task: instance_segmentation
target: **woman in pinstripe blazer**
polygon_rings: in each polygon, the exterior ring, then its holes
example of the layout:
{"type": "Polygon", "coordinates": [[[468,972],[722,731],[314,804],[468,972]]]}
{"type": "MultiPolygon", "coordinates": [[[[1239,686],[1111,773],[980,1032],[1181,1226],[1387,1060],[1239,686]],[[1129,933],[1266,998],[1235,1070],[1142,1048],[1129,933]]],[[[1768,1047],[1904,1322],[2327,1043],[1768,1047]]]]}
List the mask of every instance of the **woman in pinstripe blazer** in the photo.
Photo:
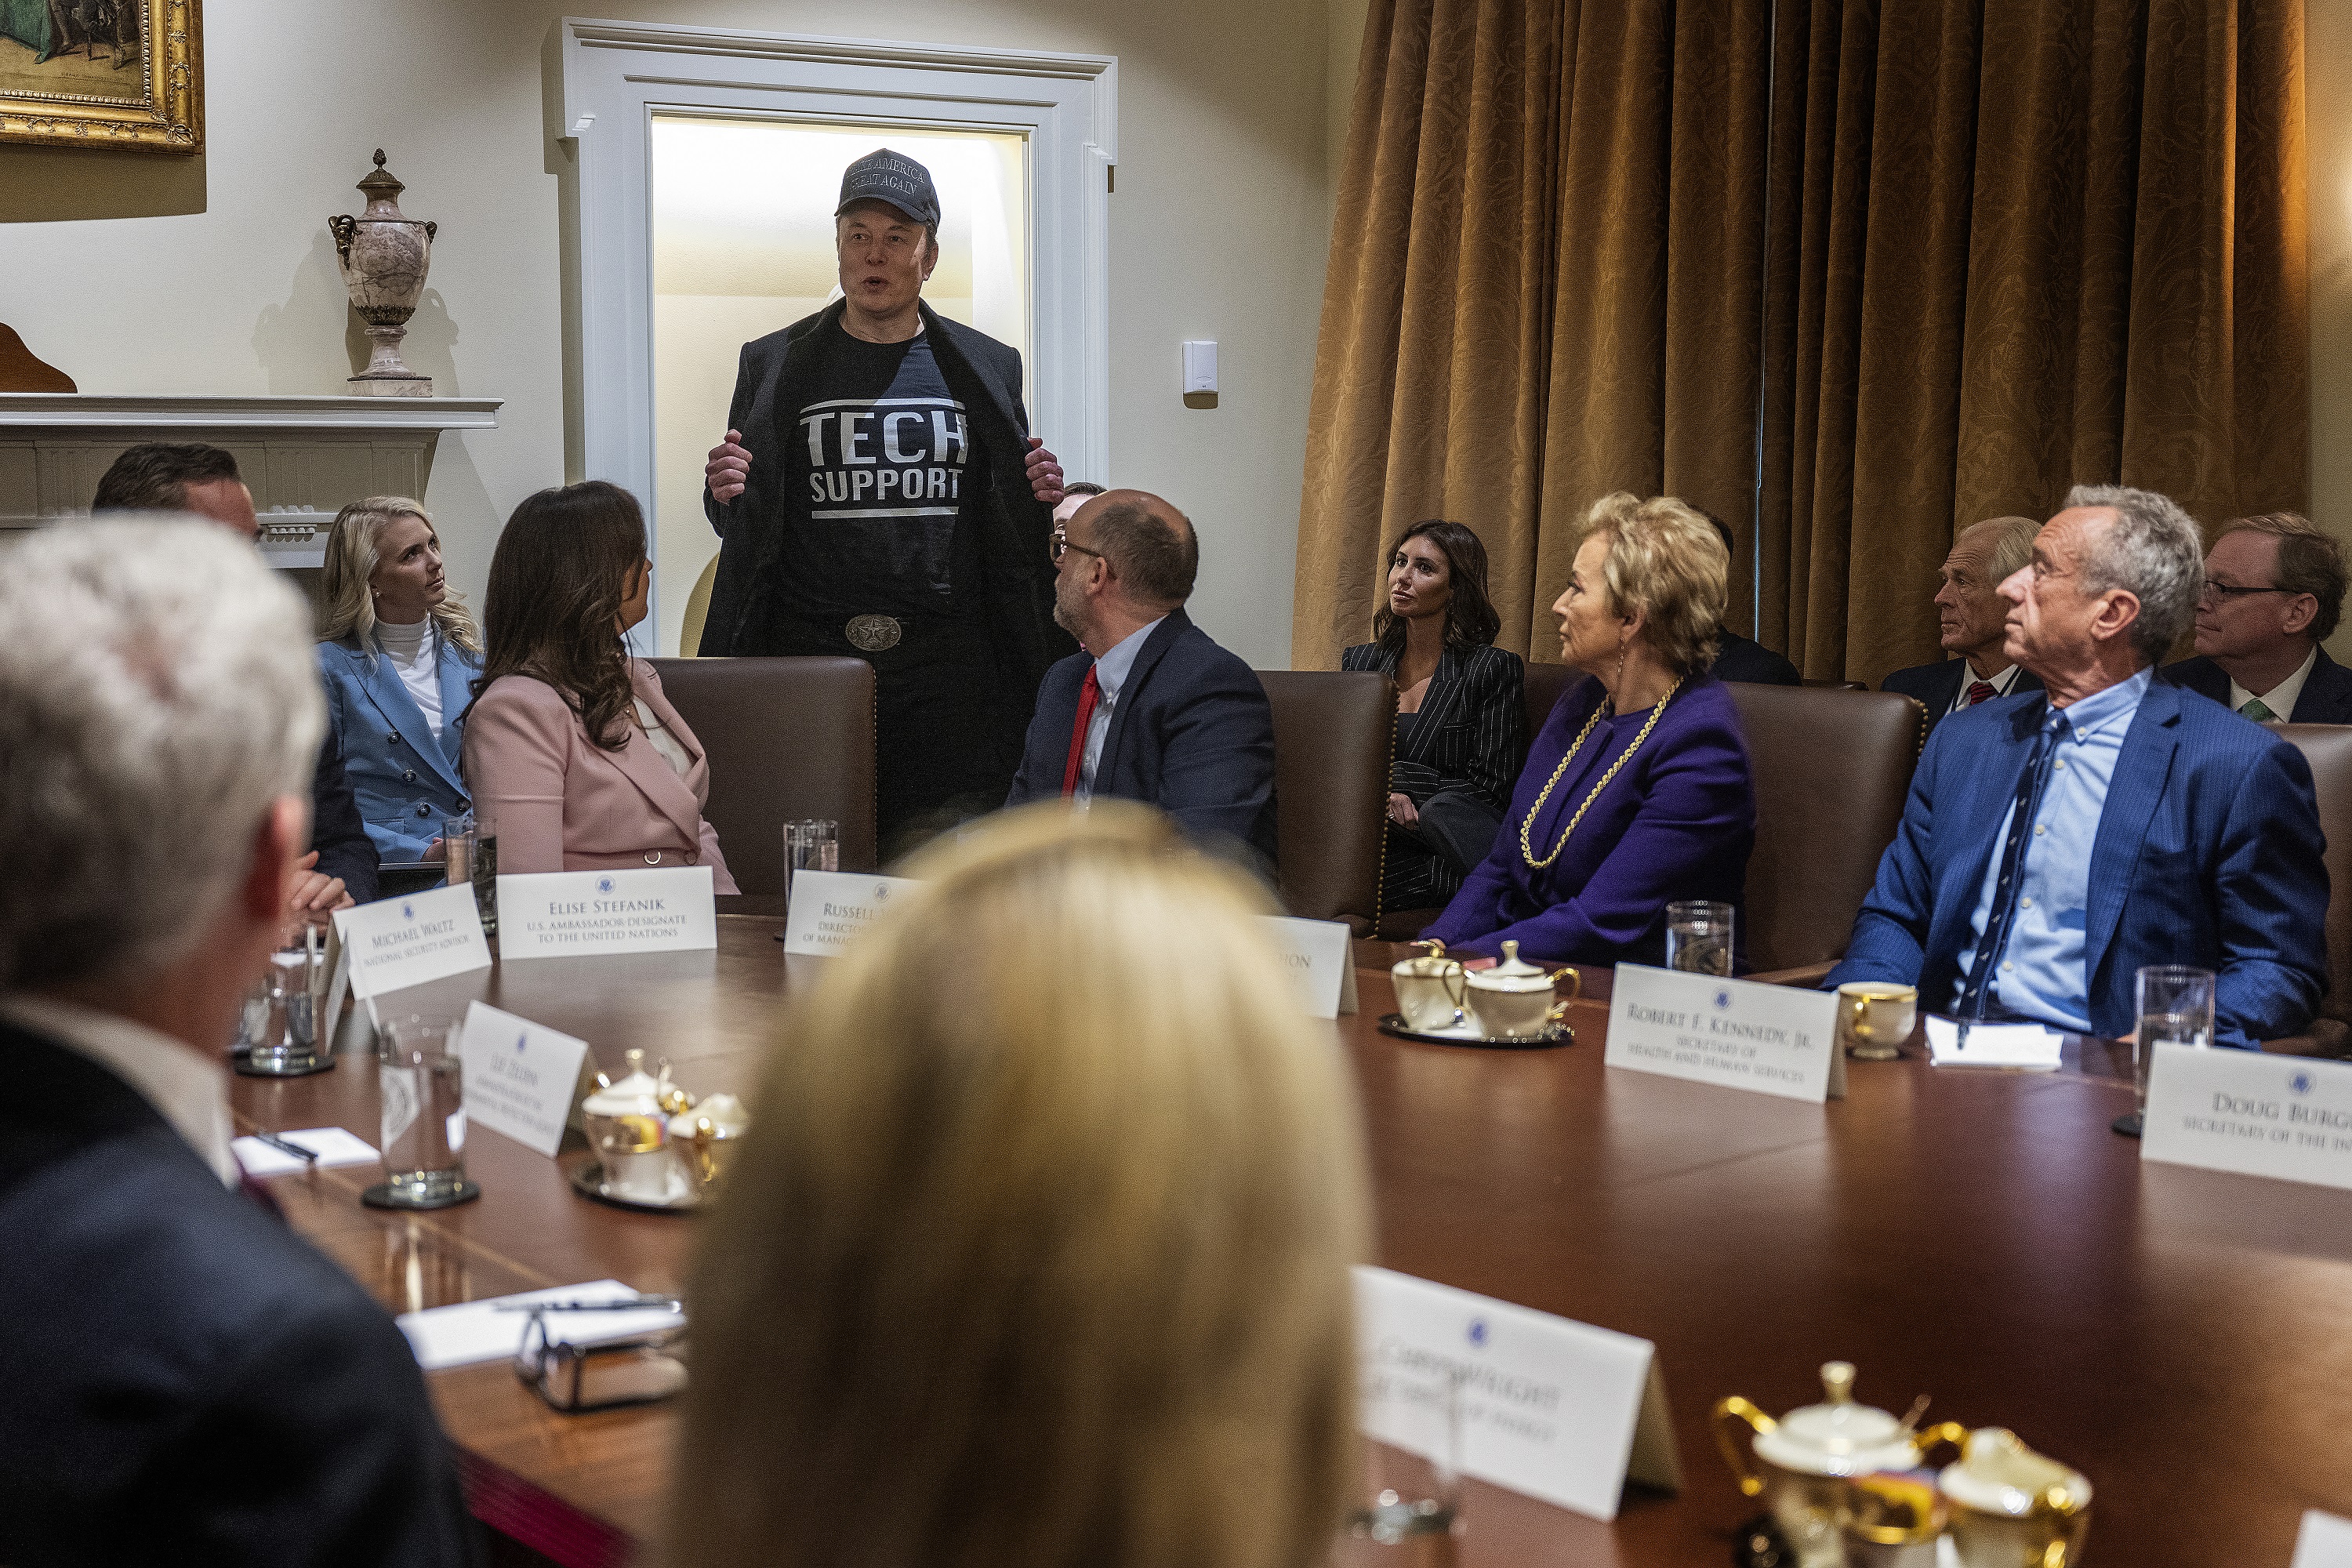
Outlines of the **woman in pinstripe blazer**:
{"type": "Polygon", "coordinates": [[[1491,847],[1524,752],[1523,665],[1519,656],[1491,646],[1501,623],[1486,595],[1486,553],[1475,534],[1460,523],[1433,519],[1409,529],[1390,555],[1387,602],[1374,617],[1374,641],[1344,651],[1342,668],[1389,673],[1397,683],[1399,705],[1381,898],[1383,909],[1402,909],[1444,903],[1491,847]]]}

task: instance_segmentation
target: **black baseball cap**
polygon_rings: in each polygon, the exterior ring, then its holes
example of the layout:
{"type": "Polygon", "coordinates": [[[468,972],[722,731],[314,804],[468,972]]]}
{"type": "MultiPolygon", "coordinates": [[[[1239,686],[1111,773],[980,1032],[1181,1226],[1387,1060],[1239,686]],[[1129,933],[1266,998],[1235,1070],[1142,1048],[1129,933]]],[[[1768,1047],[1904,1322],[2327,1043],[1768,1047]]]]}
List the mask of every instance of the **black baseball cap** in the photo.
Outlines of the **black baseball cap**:
{"type": "Polygon", "coordinates": [[[939,202],[932,178],[923,164],[885,147],[852,162],[844,174],[836,217],[856,202],[877,199],[897,208],[915,222],[936,226],[940,220],[939,202]]]}

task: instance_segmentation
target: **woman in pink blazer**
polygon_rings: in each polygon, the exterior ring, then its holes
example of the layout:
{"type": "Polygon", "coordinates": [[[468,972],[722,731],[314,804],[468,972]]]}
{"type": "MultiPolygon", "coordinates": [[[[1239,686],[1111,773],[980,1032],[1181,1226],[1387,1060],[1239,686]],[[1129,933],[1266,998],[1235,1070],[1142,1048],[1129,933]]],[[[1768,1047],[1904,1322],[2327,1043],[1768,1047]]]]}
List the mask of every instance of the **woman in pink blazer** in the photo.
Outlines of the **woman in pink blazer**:
{"type": "Polygon", "coordinates": [[[641,510],[630,493],[604,480],[539,491],[518,506],[496,545],[484,605],[488,650],[465,724],[464,770],[478,815],[498,834],[500,873],[709,865],[718,894],[736,893],[714,832],[700,814],[708,795],[708,769],[702,746],[667,700],[652,666],[628,656],[622,636],[646,616],[651,569],[641,510]]]}

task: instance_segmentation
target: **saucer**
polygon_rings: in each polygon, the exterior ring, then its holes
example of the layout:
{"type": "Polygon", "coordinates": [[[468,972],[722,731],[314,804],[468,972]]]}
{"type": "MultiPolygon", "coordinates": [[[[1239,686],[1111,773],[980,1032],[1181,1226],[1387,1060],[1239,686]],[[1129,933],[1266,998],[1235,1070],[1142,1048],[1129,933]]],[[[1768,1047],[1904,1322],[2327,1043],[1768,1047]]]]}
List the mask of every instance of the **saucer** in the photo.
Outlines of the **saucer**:
{"type": "Polygon", "coordinates": [[[570,1177],[572,1186],[583,1196],[614,1206],[645,1212],[667,1213],[691,1213],[702,1205],[685,1173],[673,1163],[667,1171],[668,1184],[664,1201],[653,1202],[621,1194],[608,1185],[601,1161],[590,1160],[572,1169],[570,1177]]]}
{"type": "Polygon", "coordinates": [[[1550,1026],[1540,1035],[1507,1037],[1484,1035],[1468,1023],[1431,1030],[1416,1029],[1407,1024],[1400,1014],[1382,1015],[1377,1025],[1381,1033],[1399,1038],[1434,1044],[1510,1049],[1548,1048],[1575,1044],[1574,1027],[1564,1022],[1550,1026]]]}

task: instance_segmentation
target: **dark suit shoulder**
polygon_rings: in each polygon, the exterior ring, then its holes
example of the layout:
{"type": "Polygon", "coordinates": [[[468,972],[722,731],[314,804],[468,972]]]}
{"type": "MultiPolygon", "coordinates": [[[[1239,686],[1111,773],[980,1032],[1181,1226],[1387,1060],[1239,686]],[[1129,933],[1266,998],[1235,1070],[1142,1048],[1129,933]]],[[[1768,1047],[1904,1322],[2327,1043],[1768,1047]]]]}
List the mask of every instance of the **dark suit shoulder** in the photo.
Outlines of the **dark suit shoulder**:
{"type": "Polygon", "coordinates": [[[1888,673],[1882,681],[1881,690],[1906,695],[1925,703],[1938,683],[1951,679],[1951,660],[1938,660],[1931,663],[1898,669],[1888,673]]]}
{"type": "Polygon", "coordinates": [[[2230,682],[2229,677],[2214,660],[2200,656],[2162,667],[2158,673],[2161,679],[2171,685],[2186,690],[2197,692],[2219,703],[2227,697],[2230,682]]]}
{"type": "Polygon", "coordinates": [[[1465,682],[1484,688],[1499,681],[1523,684],[1525,663],[1520,655],[1489,644],[1464,650],[1460,655],[1465,682]]]}
{"type": "Polygon", "coordinates": [[[1381,645],[1376,642],[1350,646],[1341,652],[1340,668],[1344,671],[1394,673],[1394,660],[1389,658],[1381,645]]]}
{"type": "Polygon", "coordinates": [[[2319,651],[2294,709],[2294,721],[2336,724],[2352,724],[2352,671],[2335,662],[2322,647],[2319,651]]]}
{"type": "Polygon", "coordinates": [[[1783,656],[1752,640],[1727,631],[1719,634],[1717,655],[1709,671],[1718,679],[1755,684],[1801,685],[1801,678],[1795,666],[1783,656]]]}

